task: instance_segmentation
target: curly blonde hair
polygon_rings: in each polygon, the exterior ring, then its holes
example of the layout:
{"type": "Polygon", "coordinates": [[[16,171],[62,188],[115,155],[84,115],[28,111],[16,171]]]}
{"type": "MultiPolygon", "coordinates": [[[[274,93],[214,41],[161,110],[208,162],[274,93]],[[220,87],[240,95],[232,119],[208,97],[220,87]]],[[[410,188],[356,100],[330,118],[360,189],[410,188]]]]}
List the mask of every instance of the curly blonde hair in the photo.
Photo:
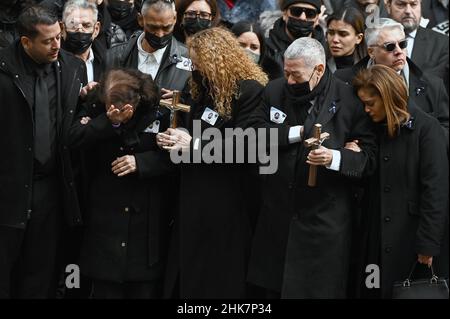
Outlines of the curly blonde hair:
{"type": "MultiPolygon", "coordinates": [[[[189,52],[193,51],[197,58],[197,64],[201,66],[200,74],[209,81],[209,94],[215,102],[216,110],[224,119],[230,119],[232,111],[231,104],[233,98],[238,98],[239,92],[238,82],[242,80],[255,80],[265,86],[268,81],[268,77],[259,66],[254,63],[240,46],[237,40],[232,33],[222,28],[217,27],[208,29],[200,32],[192,36],[188,42],[189,52]]],[[[200,89],[198,84],[190,78],[191,94],[194,99],[198,98],[200,89]]]]}

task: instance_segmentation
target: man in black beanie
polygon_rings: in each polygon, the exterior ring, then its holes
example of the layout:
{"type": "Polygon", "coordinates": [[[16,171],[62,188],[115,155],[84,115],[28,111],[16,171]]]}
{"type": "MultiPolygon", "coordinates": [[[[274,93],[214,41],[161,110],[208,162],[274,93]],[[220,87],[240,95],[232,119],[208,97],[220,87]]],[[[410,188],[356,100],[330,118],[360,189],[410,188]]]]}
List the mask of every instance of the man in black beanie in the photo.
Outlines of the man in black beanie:
{"type": "Polygon", "coordinates": [[[269,37],[266,42],[266,53],[262,62],[262,66],[265,72],[268,73],[270,79],[272,80],[283,76],[284,53],[288,46],[295,40],[302,37],[311,37],[317,40],[323,44],[325,43],[324,31],[319,24],[319,17],[322,1],[320,0],[281,0],[280,7],[283,12],[283,16],[276,21],[273,29],[269,32],[269,37]]]}

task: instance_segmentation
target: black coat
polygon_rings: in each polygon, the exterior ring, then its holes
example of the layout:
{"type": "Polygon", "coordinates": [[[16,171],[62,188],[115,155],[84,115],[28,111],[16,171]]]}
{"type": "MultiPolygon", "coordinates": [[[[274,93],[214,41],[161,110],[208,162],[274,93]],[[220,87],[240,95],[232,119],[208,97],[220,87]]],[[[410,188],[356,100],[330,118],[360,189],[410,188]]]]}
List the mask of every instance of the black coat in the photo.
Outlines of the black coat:
{"type": "Polygon", "coordinates": [[[168,153],[157,147],[154,133],[144,132],[149,125],[157,118],[161,120],[161,130],[167,129],[169,123],[168,116],[163,119],[159,118],[156,110],[152,108],[138,108],[133,118],[124,128],[114,129],[106,115],[104,105],[94,99],[79,106],[75,121],[70,131],[70,146],[85,153],[88,180],[86,186],[88,206],[84,239],[81,251],[80,269],[87,276],[97,279],[118,282],[157,280],[162,274],[165,263],[170,220],[171,220],[169,192],[168,192],[170,176],[173,170],[168,153]],[[111,170],[111,164],[115,159],[125,155],[135,155],[138,172],[122,177],[117,177],[111,170]],[[93,119],[86,125],[80,124],[80,118],[84,116],[89,116],[93,119]]]}
{"type": "Polygon", "coordinates": [[[97,39],[99,41],[109,50],[112,46],[127,42],[127,36],[120,26],[114,23],[112,23],[112,19],[108,9],[105,1],[103,1],[101,5],[98,5],[98,20],[101,24],[101,29],[97,39]]]}
{"type": "MultiPolygon", "coordinates": [[[[170,45],[166,51],[161,62],[161,65],[156,76],[155,81],[159,88],[163,88],[171,90],[176,90],[183,91],[192,72],[178,68],[177,64],[182,57],[188,57],[187,47],[173,38],[170,45]]],[[[108,68],[117,67],[122,67],[138,69],[138,52],[137,41],[141,33],[142,32],[137,32],[133,34],[128,42],[115,46],[108,51],[107,56],[106,64],[108,68]]]]}
{"type": "MultiPolygon", "coordinates": [[[[285,31],[286,24],[281,17],[275,23],[273,29],[269,31],[269,36],[265,42],[265,53],[261,62],[261,66],[265,72],[269,75],[269,79],[273,80],[284,76],[284,53],[293,41],[293,40],[289,38],[285,31]]],[[[319,25],[313,30],[313,38],[319,41],[325,48],[325,38],[323,30],[319,25]]]]}
{"type": "Polygon", "coordinates": [[[427,26],[427,28],[432,28],[441,23],[448,21],[449,17],[448,12],[448,7],[446,8],[437,0],[431,0],[429,1],[422,1],[422,16],[425,18],[430,20],[427,26]]]}
{"type": "MultiPolygon", "coordinates": [[[[93,69],[94,73],[94,80],[95,82],[99,82],[104,74],[106,70],[106,48],[103,43],[98,40],[98,38],[94,40],[91,48],[94,55],[93,69]]],[[[87,70],[82,79],[83,82],[86,83],[88,82],[87,74],[87,70]]]]}
{"type": "MultiPolygon", "coordinates": [[[[369,262],[380,265],[381,277],[381,297],[390,298],[393,281],[402,281],[407,278],[414,261],[417,260],[417,254],[436,256],[433,261],[434,269],[439,277],[448,277],[449,268],[448,259],[448,193],[449,189],[448,178],[448,160],[446,150],[446,140],[442,135],[436,120],[410,103],[409,110],[413,120],[408,124],[401,127],[399,135],[392,139],[387,136],[386,130],[380,127],[378,137],[379,142],[378,173],[371,179],[370,190],[366,193],[371,198],[365,203],[369,206],[363,212],[363,233],[365,238],[360,241],[368,244],[362,251],[363,255],[379,256],[378,258],[367,259],[362,265],[361,274],[365,274],[365,268],[369,262]],[[442,240],[446,234],[446,242],[442,240]]],[[[425,266],[420,266],[424,269],[416,274],[415,278],[431,278],[431,272],[424,272],[425,266]]]]}
{"type": "MultiPolygon", "coordinates": [[[[437,118],[444,130],[445,135],[448,139],[449,121],[449,98],[442,79],[439,78],[431,74],[423,73],[410,59],[406,59],[409,67],[409,100],[414,104],[419,106],[422,110],[436,118],[437,118]]],[[[337,70],[334,75],[350,85],[357,73],[367,67],[369,61],[369,57],[366,58],[357,63],[353,68],[337,70]]]]}
{"type": "MultiPolygon", "coordinates": [[[[166,285],[167,293],[171,294],[178,273],[179,274],[180,298],[241,298],[245,297],[247,267],[251,233],[250,221],[247,211],[245,181],[249,172],[247,164],[207,164],[203,162],[198,164],[181,164],[181,174],[179,212],[179,218],[176,222],[177,231],[174,240],[172,255],[169,259],[168,279],[166,285]]],[[[250,114],[259,103],[262,87],[258,82],[250,80],[240,82],[240,96],[232,101],[232,119],[226,120],[220,117],[214,127],[219,129],[223,135],[226,128],[245,128],[250,114]]],[[[211,100],[207,97],[196,102],[192,110],[192,120],[200,119],[206,107],[212,107],[211,100]]],[[[207,129],[210,125],[202,121],[201,132],[207,129]]],[[[202,148],[206,145],[208,141],[202,141],[202,148]]]]}
{"type": "MultiPolygon", "coordinates": [[[[27,216],[31,211],[31,202],[34,156],[33,152],[34,142],[33,101],[29,99],[34,89],[34,78],[30,78],[25,69],[19,50],[19,43],[15,42],[14,44],[0,52],[0,101],[1,99],[0,109],[5,119],[3,127],[4,131],[0,138],[0,145],[3,150],[0,160],[0,224],[13,225],[19,227],[25,227],[27,216]]],[[[57,74],[58,95],[57,128],[58,173],[60,177],[65,217],[69,225],[77,225],[81,223],[81,218],[75,186],[71,155],[66,143],[67,133],[71,124],[78,99],[78,95],[82,84],[80,78],[85,71],[84,64],[77,58],[61,49],[57,67],[61,70],[57,74]]]]}
{"type": "Polygon", "coordinates": [[[415,39],[411,59],[424,73],[434,75],[448,82],[449,56],[449,41],[448,36],[446,36],[430,29],[419,27],[415,39]]]}
{"type": "Polygon", "coordinates": [[[283,297],[290,298],[344,297],[350,249],[352,209],[351,193],[352,179],[357,179],[374,170],[375,154],[375,137],[370,120],[364,112],[363,107],[353,92],[351,87],[331,76],[329,82],[325,87],[318,99],[319,112],[316,120],[312,119],[314,111],[309,114],[305,122],[305,138],[311,137],[313,124],[322,123],[323,131],[331,133],[331,138],[323,143],[325,147],[341,151],[342,157],[339,172],[328,170],[322,167],[318,167],[317,188],[308,188],[307,183],[309,165],[305,164],[308,151],[302,143],[288,144],[289,127],[297,125],[294,108],[287,106],[288,102],[284,87],[287,80],[279,79],[271,82],[267,85],[263,97],[263,102],[252,117],[253,126],[278,128],[279,158],[278,170],[275,174],[266,176],[262,189],[262,205],[253,241],[248,280],[259,286],[283,293],[283,297]],[[288,115],[283,125],[270,122],[270,107],[275,107],[288,115]],[[357,138],[363,146],[363,152],[356,154],[343,148],[345,143],[357,138]]]}
{"type": "Polygon", "coordinates": [[[106,70],[106,48],[103,43],[102,43],[96,39],[93,43],[92,46],[92,50],[94,54],[94,63],[93,67],[94,71],[94,81],[100,81],[102,77],[106,70]]]}

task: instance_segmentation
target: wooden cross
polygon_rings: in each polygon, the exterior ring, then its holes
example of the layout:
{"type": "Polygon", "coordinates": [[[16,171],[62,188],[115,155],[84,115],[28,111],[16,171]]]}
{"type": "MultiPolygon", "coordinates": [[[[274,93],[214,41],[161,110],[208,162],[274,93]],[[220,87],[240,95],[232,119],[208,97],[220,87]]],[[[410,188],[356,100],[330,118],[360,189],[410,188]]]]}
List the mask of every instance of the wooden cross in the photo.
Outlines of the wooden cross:
{"type": "MultiPolygon", "coordinates": [[[[322,128],[322,124],[315,124],[314,129],[314,137],[308,139],[304,141],[305,146],[314,150],[319,148],[323,142],[325,140],[329,138],[330,134],[325,132],[323,133],[321,132],[322,128]]],[[[309,172],[308,186],[313,187],[317,186],[316,185],[317,173],[317,166],[315,165],[310,165],[309,172]]]]}
{"type": "Polygon", "coordinates": [[[166,99],[160,100],[160,105],[165,107],[169,109],[171,113],[170,116],[170,127],[175,129],[178,125],[177,111],[180,111],[188,113],[190,112],[191,107],[188,105],[183,104],[179,103],[180,97],[180,91],[173,91],[173,96],[171,100],[170,99],[166,99]]]}

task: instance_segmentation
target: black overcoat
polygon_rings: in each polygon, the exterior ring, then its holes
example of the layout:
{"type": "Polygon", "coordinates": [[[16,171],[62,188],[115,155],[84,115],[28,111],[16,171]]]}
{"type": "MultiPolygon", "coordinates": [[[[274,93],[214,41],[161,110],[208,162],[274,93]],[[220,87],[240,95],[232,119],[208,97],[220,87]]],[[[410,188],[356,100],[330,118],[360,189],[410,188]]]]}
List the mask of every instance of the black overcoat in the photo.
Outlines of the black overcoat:
{"type": "MultiPolygon", "coordinates": [[[[34,129],[33,110],[34,102],[32,98],[34,90],[34,78],[26,72],[19,50],[19,42],[17,41],[0,52],[0,110],[4,117],[3,132],[0,137],[0,146],[3,150],[0,159],[0,224],[24,228],[28,216],[31,212],[32,187],[33,183],[34,141],[34,129]]],[[[57,127],[58,173],[60,179],[64,212],[68,225],[78,225],[82,223],[76,189],[72,158],[66,142],[67,135],[77,104],[79,92],[82,85],[80,78],[86,72],[82,61],[61,49],[58,61],[55,65],[57,69],[58,100],[57,127]]]]}
{"type": "Polygon", "coordinates": [[[69,139],[72,149],[85,151],[83,156],[86,162],[84,175],[88,180],[83,182],[87,197],[86,227],[81,251],[80,270],[89,277],[101,280],[120,282],[156,280],[161,277],[164,269],[170,228],[170,222],[172,218],[168,187],[173,169],[168,153],[160,149],[156,144],[155,133],[149,132],[149,127],[156,119],[160,121],[160,130],[165,130],[169,125],[169,113],[160,113],[154,106],[139,106],[131,121],[117,129],[113,128],[106,114],[104,105],[94,97],[79,105],[77,115],[71,128],[69,139]],[[113,174],[111,164],[115,159],[126,155],[135,155],[137,172],[122,177],[113,174]],[[80,124],[80,118],[88,116],[93,119],[86,125],[80,124]]]}
{"type": "MultiPolygon", "coordinates": [[[[401,127],[399,135],[394,138],[389,138],[381,126],[378,131],[379,152],[377,173],[370,181],[370,188],[366,193],[368,198],[362,219],[363,229],[361,243],[368,244],[362,248],[361,256],[379,256],[366,259],[361,268],[362,275],[368,263],[378,262],[380,268],[381,278],[381,296],[386,299],[391,297],[393,282],[406,279],[418,254],[436,256],[433,261],[434,269],[438,276],[448,278],[449,267],[448,260],[448,159],[446,151],[446,140],[442,135],[437,120],[409,102],[410,122],[401,127]]],[[[431,278],[431,273],[423,266],[417,266],[416,278],[431,278]]]]}
{"type": "MultiPolygon", "coordinates": [[[[173,266],[166,285],[170,292],[177,274],[179,274],[180,298],[245,298],[247,266],[251,233],[250,217],[248,213],[248,191],[246,187],[250,167],[245,164],[208,164],[203,161],[197,164],[181,164],[179,215],[176,225],[177,229],[169,266],[173,266]]],[[[221,142],[225,143],[225,128],[245,128],[250,114],[259,103],[263,87],[254,80],[241,81],[239,96],[232,101],[232,114],[229,120],[220,117],[213,126],[201,120],[201,133],[212,127],[219,129],[223,138],[221,142]]],[[[207,107],[214,109],[210,99],[206,97],[193,104],[192,120],[199,120],[207,107]]],[[[210,140],[206,139],[200,144],[203,149],[210,140]]],[[[195,135],[191,144],[195,144],[195,135]]]]}
{"type": "Polygon", "coordinates": [[[318,109],[318,116],[313,109],[305,121],[305,138],[310,138],[313,133],[312,126],[316,123],[322,124],[324,132],[331,133],[331,138],[323,143],[325,147],[341,151],[342,156],[339,172],[318,167],[317,188],[308,188],[307,183],[309,165],[305,164],[309,150],[300,143],[288,144],[288,135],[290,127],[297,125],[294,108],[288,106],[284,87],[287,80],[281,79],[270,82],[266,88],[263,97],[263,102],[252,117],[252,124],[261,127],[278,128],[279,160],[278,171],[272,175],[267,175],[263,184],[261,209],[253,241],[248,280],[257,285],[274,291],[283,292],[283,298],[313,298],[344,297],[349,257],[352,226],[352,204],[351,188],[353,181],[374,170],[376,146],[372,125],[351,87],[331,76],[329,82],[315,104],[318,109]],[[270,110],[272,106],[287,114],[285,122],[277,125],[270,120],[270,110]],[[354,139],[359,140],[363,149],[361,153],[352,153],[343,148],[345,143],[354,139]]]}

